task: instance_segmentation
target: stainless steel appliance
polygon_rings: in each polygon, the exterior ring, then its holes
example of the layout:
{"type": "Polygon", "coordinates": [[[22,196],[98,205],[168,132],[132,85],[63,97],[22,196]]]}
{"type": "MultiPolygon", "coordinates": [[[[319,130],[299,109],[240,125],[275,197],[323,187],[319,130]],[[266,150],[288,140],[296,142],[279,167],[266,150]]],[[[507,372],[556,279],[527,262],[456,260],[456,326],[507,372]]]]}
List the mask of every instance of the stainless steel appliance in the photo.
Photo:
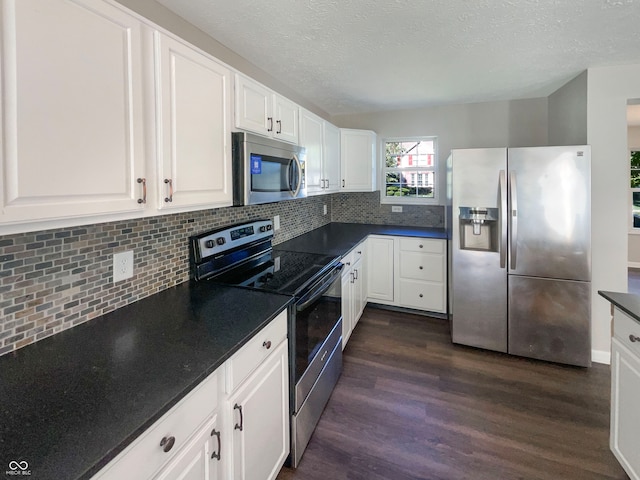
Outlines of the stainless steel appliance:
{"type": "Polygon", "coordinates": [[[194,278],[288,295],[294,298],[288,313],[291,433],[291,451],[289,464],[295,468],[298,464],[342,370],[342,348],[341,271],[343,266],[338,257],[279,250],[272,247],[273,228],[271,220],[259,220],[206,232],[189,238],[191,265],[194,278]]]}
{"type": "Polygon", "coordinates": [[[450,160],[450,206],[448,213],[452,235],[451,242],[450,307],[453,342],[544,360],[588,367],[591,362],[590,331],[591,273],[590,218],[590,146],[571,146],[566,147],[500,148],[452,150],[450,160]]]}
{"type": "Polygon", "coordinates": [[[232,136],[232,161],[234,206],[268,203],[290,199],[307,197],[305,173],[305,165],[306,153],[305,148],[243,132],[234,132],[232,136]]]}

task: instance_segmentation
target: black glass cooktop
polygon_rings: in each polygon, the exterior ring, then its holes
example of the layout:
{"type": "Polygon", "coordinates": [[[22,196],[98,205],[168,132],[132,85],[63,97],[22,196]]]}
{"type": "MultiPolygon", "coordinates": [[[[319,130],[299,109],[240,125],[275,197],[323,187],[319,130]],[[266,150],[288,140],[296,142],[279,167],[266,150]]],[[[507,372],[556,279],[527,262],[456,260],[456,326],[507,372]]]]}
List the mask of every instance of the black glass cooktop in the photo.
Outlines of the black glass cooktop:
{"type": "Polygon", "coordinates": [[[287,295],[295,295],[301,292],[315,281],[326,270],[339,261],[339,257],[335,257],[309,253],[295,252],[274,249],[263,254],[244,264],[222,274],[211,277],[211,281],[237,286],[243,286],[248,288],[264,290],[287,295]]]}

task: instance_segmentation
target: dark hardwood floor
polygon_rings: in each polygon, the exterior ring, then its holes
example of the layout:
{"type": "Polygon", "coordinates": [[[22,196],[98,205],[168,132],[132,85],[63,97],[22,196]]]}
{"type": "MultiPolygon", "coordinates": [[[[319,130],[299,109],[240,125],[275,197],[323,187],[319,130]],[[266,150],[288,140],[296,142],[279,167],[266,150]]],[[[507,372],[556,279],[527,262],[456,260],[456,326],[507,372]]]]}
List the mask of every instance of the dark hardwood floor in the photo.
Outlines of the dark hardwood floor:
{"type": "Polygon", "coordinates": [[[608,448],[610,367],[596,364],[588,369],[550,364],[451,344],[448,321],[367,307],[345,350],[343,373],[297,470],[283,468],[276,480],[377,480],[442,479],[452,480],[551,479],[555,480],[628,479],[608,448]]]}

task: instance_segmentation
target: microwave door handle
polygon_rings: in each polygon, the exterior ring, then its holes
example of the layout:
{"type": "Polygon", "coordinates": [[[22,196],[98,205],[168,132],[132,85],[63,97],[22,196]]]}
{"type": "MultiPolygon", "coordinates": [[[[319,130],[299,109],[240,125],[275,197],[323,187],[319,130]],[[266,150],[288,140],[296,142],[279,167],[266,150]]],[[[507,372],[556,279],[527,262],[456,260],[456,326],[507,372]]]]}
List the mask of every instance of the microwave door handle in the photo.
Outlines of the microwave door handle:
{"type": "Polygon", "coordinates": [[[295,188],[296,189],[292,189],[292,195],[293,197],[297,197],[300,191],[302,184],[302,167],[301,163],[296,154],[293,154],[293,156],[292,163],[294,160],[297,166],[297,184],[295,188]]]}

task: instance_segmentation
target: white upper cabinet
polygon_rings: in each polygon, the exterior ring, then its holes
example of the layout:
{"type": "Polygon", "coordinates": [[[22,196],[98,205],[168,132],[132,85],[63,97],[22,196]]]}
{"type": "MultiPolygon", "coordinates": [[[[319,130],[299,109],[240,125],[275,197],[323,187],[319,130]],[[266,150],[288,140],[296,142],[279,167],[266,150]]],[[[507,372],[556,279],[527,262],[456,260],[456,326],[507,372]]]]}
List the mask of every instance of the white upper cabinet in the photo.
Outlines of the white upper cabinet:
{"type": "Polygon", "coordinates": [[[337,192],[340,188],[340,129],[305,109],[300,109],[300,145],[306,148],[306,163],[307,191],[308,195],[313,195],[337,192]]]}
{"type": "Polygon", "coordinates": [[[324,127],[324,153],[323,162],[324,178],[326,179],[324,193],[332,193],[340,191],[341,163],[341,140],[340,129],[332,124],[325,121],[323,125],[324,127]]]}
{"type": "Polygon", "coordinates": [[[39,219],[60,219],[97,214],[144,210],[142,183],[136,180],[145,178],[143,123],[142,50],[142,24],[123,10],[108,3],[86,0],[2,0],[3,45],[0,84],[2,88],[0,100],[2,114],[0,159],[3,166],[0,184],[0,222],[7,224],[33,221],[39,219]]]}
{"type": "Polygon", "coordinates": [[[235,79],[235,124],[236,128],[267,136],[288,142],[297,144],[299,139],[298,130],[298,122],[299,108],[296,104],[277,94],[258,83],[237,73],[235,79]]]}
{"type": "Polygon", "coordinates": [[[376,135],[374,131],[364,130],[341,129],[341,167],[342,175],[341,190],[345,192],[353,192],[376,191],[376,135]]]}
{"type": "Polygon", "coordinates": [[[229,69],[196,49],[159,32],[155,32],[155,68],[158,88],[156,94],[158,176],[159,208],[194,206],[232,206],[230,124],[230,91],[231,73],[229,69]]]}

